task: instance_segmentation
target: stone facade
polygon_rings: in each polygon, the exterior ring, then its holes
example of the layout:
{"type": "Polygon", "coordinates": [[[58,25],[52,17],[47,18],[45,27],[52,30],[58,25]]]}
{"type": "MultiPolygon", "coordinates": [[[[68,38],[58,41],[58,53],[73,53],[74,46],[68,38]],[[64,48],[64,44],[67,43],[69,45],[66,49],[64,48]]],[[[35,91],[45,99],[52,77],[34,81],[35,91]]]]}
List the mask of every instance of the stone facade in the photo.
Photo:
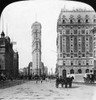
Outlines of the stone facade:
{"type": "Polygon", "coordinates": [[[95,54],[96,50],[94,46],[95,43],[96,45],[96,32],[95,34],[92,30],[96,27],[96,15],[95,11],[84,10],[80,9],[70,11],[62,9],[57,22],[57,64],[56,69],[58,74],[62,75],[64,70],[65,72],[70,73],[85,73],[92,72],[92,70],[94,67],[94,59],[96,58],[95,54]]]}

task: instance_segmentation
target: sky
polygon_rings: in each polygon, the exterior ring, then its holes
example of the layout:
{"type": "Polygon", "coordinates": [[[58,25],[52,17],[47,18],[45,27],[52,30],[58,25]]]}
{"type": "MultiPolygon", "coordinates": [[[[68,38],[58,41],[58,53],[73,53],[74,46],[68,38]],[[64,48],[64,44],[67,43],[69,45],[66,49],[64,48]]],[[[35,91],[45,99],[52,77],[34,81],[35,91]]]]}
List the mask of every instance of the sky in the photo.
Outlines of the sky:
{"type": "Polygon", "coordinates": [[[19,55],[19,68],[23,68],[28,66],[29,62],[32,61],[32,32],[31,28],[32,24],[36,21],[40,22],[42,27],[41,32],[41,50],[42,52],[41,59],[45,66],[47,66],[50,73],[51,68],[53,70],[53,74],[55,72],[57,57],[56,46],[57,28],[57,21],[62,8],[68,9],[70,10],[78,8],[94,9],[92,7],[84,3],[77,2],[73,1],[52,0],[31,0],[29,1],[23,1],[17,2],[10,4],[3,10],[2,15],[0,21],[0,34],[3,28],[4,31],[6,36],[9,36],[12,42],[13,41],[17,43],[15,44],[14,44],[13,48],[18,51],[19,55]]]}

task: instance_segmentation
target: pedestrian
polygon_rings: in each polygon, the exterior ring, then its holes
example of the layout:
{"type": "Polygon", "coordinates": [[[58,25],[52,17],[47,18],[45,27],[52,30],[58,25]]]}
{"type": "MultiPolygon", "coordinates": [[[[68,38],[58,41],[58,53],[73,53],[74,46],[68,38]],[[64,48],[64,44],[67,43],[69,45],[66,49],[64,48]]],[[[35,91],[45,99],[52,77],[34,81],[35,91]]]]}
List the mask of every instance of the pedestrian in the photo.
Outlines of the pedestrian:
{"type": "Polygon", "coordinates": [[[42,77],[40,79],[42,84],[43,80],[42,77]]]}
{"type": "Polygon", "coordinates": [[[36,83],[38,83],[38,79],[39,77],[40,76],[36,75],[35,76],[36,83]]]}

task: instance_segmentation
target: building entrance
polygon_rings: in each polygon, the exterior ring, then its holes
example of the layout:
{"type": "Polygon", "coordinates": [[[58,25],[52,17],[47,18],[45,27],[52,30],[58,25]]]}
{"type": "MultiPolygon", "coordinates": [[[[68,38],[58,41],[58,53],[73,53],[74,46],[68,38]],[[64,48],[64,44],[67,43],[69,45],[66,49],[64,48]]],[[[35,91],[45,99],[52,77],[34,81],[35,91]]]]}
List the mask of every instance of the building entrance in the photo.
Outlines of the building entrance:
{"type": "Polygon", "coordinates": [[[65,68],[62,72],[63,79],[65,76],[66,78],[66,72],[65,68]]]}

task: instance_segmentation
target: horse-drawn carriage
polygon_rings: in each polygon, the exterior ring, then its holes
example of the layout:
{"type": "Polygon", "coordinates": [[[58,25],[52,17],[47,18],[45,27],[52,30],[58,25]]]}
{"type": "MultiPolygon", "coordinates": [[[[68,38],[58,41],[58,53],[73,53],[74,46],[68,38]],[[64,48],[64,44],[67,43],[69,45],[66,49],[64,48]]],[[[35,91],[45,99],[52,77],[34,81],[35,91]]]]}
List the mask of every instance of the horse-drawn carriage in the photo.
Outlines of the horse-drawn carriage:
{"type": "Polygon", "coordinates": [[[83,78],[85,83],[95,83],[96,79],[96,69],[93,69],[93,72],[89,73],[86,73],[84,77],[83,78]]]}
{"type": "Polygon", "coordinates": [[[69,84],[70,89],[72,86],[72,82],[74,78],[73,76],[67,76],[69,77],[65,76],[66,77],[62,76],[59,76],[61,77],[57,76],[56,81],[56,85],[57,89],[60,83],[63,88],[64,84],[66,89],[69,84]]]}
{"type": "Polygon", "coordinates": [[[82,78],[84,78],[84,82],[87,83],[94,83],[96,80],[94,73],[86,73],[84,77],[82,78]]]}

